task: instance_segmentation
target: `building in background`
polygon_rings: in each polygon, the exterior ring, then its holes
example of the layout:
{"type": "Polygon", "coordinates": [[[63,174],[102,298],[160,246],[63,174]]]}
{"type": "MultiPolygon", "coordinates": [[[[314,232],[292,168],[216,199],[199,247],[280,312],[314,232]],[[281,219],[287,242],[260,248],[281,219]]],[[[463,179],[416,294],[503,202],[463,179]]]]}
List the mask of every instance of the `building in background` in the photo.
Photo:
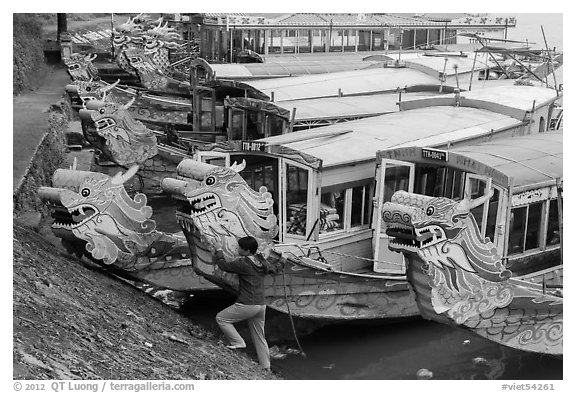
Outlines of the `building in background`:
{"type": "Polygon", "coordinates": [[[470,43],[470,38],[458,36],[462,33],[474,33],[487,38],[505,39],[509,28],[515,27],[516,22],[515,18],[479,16],[471,16],[467,14],[345,14],[337,13],[315,14],[308,13],[274,14],[202,13],[204,14],[179,14],[173,19],[180,21],[184,36],[192,36],[200,42],[200,56],[211,62],[235,62],[244,60],[246,55],[252,53],[252,61],[263,61],[263,56],[291,54],[334,53],[426,49],[438,46],[470,43]]]}

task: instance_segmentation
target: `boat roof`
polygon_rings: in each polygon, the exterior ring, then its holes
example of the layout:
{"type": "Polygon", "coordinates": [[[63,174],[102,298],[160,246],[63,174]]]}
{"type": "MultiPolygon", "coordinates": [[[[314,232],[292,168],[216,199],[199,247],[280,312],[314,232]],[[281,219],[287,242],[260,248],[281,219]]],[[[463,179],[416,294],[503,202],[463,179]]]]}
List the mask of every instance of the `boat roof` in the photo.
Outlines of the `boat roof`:
{"type": "Polygon", "coordinates": [[[281,145],[322,160],[322,167],[327,167],[358,163],[374,160],[377,151],[406,145],[432,146],[443,146],[449,142],[454,143],[463,139],[489,135],[492,131],[521,125],[521,121],[501,114],[481,109],[450,106],[435,106],[388,114],[352,121],[261,139],[259,141],[275,145],[281,145]],[[318,132],[333,134],[317,138],[318,132]]]}
{"type": "MultiPolygon", "coordinates": [[[[492,87],[482,88],[475,88],[470,91],[465,91],[460,93],[461,97],[460,105],[488,109],[518,118],[523,119],[534,110],[548,105],[552,102],[556,101],[561,98],[561,94],[557,95],[556,91],[552,88],[548,88],[543,86],[529,86],[507,83],[505,84],[497,84],[492,87]]],[[[399,104],[400,110],[408,110],[424,106],[429,106],[430,97],[415,96],[412,98],[407,97],[399,104]]]]}
{"type": "Polygon", "coordinates": [[[274,92],[274,102],[281,101],[336,96],[341,92],[342,95],[357,95],[391,91],[408,86],[431,85],[440,85],[438,78],[427,75],[423,72],[406,68],[376,68],[370,69],[291,77],[247,81],[243,83],[271,97],[274,92]]]}
{"type": "MultiPolygon", "coordinates": [[[[461,169],[474,173],[491,177],[494,182],[504,186],[522,190],[527,190],[550,185],[556,183],[556,179],[563,178],[563,131],[559,130],[527,135],[508,137],[472,145],[464,145],[448,150],[445,160],[447,166],[461,169]]],[[[414,162],[430,162],[430,160],[423,157],[422,148],[415,146],[399,148],[377,152],[378,163],[382,158],[392,158],[403,161],[414,162]]]]}
{"type": "Polygon", "coordinates": [[[491,88],[479,89],[474,89],[470,91],[462,92],[461,95],[467,99],[487,101],[510,107],[527,111],[531,111],[533,107],[538,108],[549,103],[557,98],[556,91],[552,88],[537,86],[511,85],[509,86],[500,86],[491,88]]]}
{"type": "Polygon", "coordinates": [[[501,172],[511,178],[513,187],[525,187],[531,185],[543,184],[563,177],[563,132],[560,130],[523,136],[501,139],[470,146],[463,146],[455,148],[453,152],[484,164],[501,172]]]}
{"type": "MultiPolygon", "coordinates": [[[[386,113],[399,112],[398,104],[399,96],[397,93],[380,94],[358,96],[328,97],[313,99],[294,100],[275,102],[276,105],[289,111],[296,109],[295,116],[295,122],[331,119],[374,116],[386,113]]],[[[415,93],[402,93],[401,100],[409,100],[434,96],[439,94],[436,92],[417,92],[415,93]]]]}
{"type": "Polygon", "coordinates": [[[209,69],[217,78],[250,79],[276,77],[285,77],[299,75],[307,75],[364,69],[378,63],[375,61],[364,61],[360,58],[358,59],[351,59],[344,61],[299,61],[279,63],[272,62],[268,63],[219,64],[208,64],[209,69]]]}
{"type": "Polygon", "coordinates": [[[479,56],[474,60],[475,55],[469,53],[467,57],[453,56],[432,56],[433,52],[428,55],[421,53],[408,53],[371,56],[365,58],[365,60],[395,61],[400,60],[405,63],[407,67],[420,70],[434,76],[440,73],[444,73],[449,76],[453,76],[459,74],[486,69],[491,67],[487,62],[485,56],[481,57],[479,56]]]}

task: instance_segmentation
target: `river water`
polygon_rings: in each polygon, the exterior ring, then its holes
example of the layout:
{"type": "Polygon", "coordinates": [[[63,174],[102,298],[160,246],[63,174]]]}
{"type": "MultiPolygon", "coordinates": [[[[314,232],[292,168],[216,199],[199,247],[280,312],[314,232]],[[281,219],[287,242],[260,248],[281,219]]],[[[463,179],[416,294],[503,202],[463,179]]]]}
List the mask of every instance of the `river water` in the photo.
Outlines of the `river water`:
{"type": "MultiPolygon", "coordinates": [[[[463,330],[417,318],[404,322],[388,324],[353,324],[322,327],[307,335],[298,333],[298,339],[306,356],[291,354],[282,359],[272,359],[272,365],[284,378],[292,380],[415,380],[420,369],[430,370],[435,380],[563,380],[563,359],[529,353],[504,347],[463,330]]],[[[214,319],[217,312],[231,304],[235,299],[223,293],[209,298],[196,298],[182,312],[193,321],[213,331],[219,331],[214,319]]],[[[278,346],[284,354],[287,348],[298,349],[288,320],[269,310],[267,317],[267,334],[270,346],[278,346]]],[[[179,231],[174,215],[175,207],[169,198],[150,198],[148,204],[153,208],[159,231],[179,231]]],[[[249,340],[246,328],[240,324],[239,331],[249,340]]],[[[256,358],[252,348],[249,344],[248,355],[256,358]]]]}

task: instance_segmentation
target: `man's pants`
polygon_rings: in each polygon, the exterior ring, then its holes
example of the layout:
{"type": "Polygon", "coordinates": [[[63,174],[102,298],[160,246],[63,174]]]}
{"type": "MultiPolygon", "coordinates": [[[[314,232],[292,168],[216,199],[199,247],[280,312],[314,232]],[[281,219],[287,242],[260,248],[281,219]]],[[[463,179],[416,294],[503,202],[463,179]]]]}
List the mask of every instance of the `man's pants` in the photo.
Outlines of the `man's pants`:
{"type": "Polygon", "coordinates": [[[246,345],[245,342],[232,324],[246,320],[248,324],[249,329],[253,343],[254,343],[259,362],[264,368],[270,368],[269,350],[264,331],[266,305],[246,305],[239,303],[234,304],[223,310],[216,315],[216,320],[220,328],[232,345],[241,347],[246,345]]]}

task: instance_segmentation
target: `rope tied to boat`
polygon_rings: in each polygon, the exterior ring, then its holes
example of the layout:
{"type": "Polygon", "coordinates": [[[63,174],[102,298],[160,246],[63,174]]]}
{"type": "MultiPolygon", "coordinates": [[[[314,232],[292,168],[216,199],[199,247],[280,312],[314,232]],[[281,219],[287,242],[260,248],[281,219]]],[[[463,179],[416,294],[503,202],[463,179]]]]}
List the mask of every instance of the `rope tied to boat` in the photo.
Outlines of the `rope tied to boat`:
{"type": "Polygon", "coordinates": [[[286,284],[286,280],[285,275],[284,266],[282,266],[282,272],[283,282],[284,294],[285,302],[287,309],[292,330],[294,337],[299,349],[301,356],[305,358],[307,357],[299,341],[295,327],[292,314],[290,308],[289,304],[288,299],[286,284]]]}

